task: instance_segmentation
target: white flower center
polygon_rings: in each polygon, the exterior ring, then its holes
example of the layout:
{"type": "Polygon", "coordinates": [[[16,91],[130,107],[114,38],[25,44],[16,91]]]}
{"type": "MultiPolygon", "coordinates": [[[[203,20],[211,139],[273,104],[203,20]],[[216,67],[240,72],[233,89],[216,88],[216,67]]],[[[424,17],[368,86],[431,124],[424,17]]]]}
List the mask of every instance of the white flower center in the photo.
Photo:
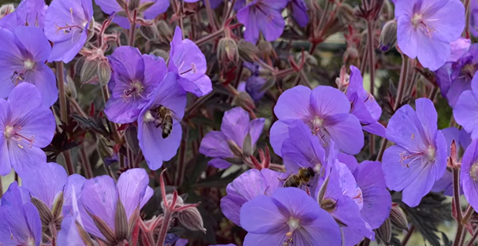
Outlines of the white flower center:
{"type": "Polygon", "coordinates": [[[33,69],[34,65],[35,67],[35,62],[29,59],[25,61],[24,62],[24,67],[26,70],[30,70],[33,69]]]}
{"type": "Polygon", "coordinates": [[[472,178],[475,182],[478,181],[478,163],[474,163],[471,167],[470,169],[470,173],[469,173],[472,178]]]}
{"type": "Polygon", "coordinates": [[[414,14],[414,15],[411,20],[411,21],[415,28],[416,28],[421,24],[423,19],[423,15],[419,14],[414,14]]]}
{"type": "Polygon", "coordinates": [[[300,223],[298,222],[301,222],[297,219],[291,217],[288,222],[289,228],[290,228],[289,231],[292,232],[293,232],[300,227],[300,223]]]}
{"type": "Polygon", "coordinates": [[[10,137],[14,136],[15,132],[14,127],[8,126],[7,125],[4,131],[4,136],[7,138],[12,138],[10,137]]]}
{"type": "Polygon", "coordinates": [[[436,151],[434,147],[430,146],[429,146],[426,152],[426,156],[429,161],[434,161],[436,156],[436,151]]]}

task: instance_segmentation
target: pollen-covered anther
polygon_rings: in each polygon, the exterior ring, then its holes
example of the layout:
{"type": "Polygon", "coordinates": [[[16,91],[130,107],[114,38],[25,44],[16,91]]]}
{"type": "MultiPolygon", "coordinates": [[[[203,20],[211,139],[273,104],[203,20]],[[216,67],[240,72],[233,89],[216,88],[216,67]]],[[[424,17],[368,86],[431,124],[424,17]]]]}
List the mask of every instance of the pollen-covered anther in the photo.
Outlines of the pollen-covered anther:
{"type": "Polygon", "coordinates": [[[421,24],[423,23],[423,16],[424,15],[416,13],[418,14],[416,14],[412,17],[411,21],[415,28],[416,28],[421,24]]]}
{"type": "Polygon", "coordinates": [[[470,169],[470,175],[471,177],[475,182],[478,181],[478,163],[473,163],[470,169]]]}

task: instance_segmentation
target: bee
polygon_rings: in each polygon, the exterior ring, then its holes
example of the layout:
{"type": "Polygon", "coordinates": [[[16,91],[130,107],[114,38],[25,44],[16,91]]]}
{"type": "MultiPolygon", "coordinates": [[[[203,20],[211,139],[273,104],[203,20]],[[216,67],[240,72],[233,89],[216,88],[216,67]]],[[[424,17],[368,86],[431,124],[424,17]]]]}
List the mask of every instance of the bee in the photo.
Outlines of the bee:
{"type": "Polygon", "coordinates": [[[154,123],[156,127],[157,128],[161,127],[162,131],[162,136],[164,139],[168,137],[172,131],[173,127],[173,118],[177,118],[172,110],[168,108],[161,105],[159,105],[159,106],[152,110],[153,117],[155,117],[155,119],[154,123]]]}
{"type": "Polygon", "coordinates": [[[306,167],[308,168],[300,168],[297,174],[290,175],[285,181],[283,187],[298,187],[301,185],[306,184],[315,176],[315,172],[314,171],[311,167],[306,167]]]}

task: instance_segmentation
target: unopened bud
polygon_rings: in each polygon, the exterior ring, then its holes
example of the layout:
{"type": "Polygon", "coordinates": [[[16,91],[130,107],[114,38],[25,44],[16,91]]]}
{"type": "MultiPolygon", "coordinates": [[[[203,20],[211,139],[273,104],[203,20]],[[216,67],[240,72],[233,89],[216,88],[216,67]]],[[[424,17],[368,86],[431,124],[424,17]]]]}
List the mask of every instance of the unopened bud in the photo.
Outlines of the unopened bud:
{"type": "Polygon", "coordinates": [[[172,30],[170,26],[165,20],[162,20],[157,23],[157,28],[159,32],[160,38],[164,40],[171,40],[173,36],[173,34],[172,30]]]}
{"type": "Polygon", "coordinates": [[[140,33],[145,39],[149,40],[153,40],[153,41],[158,39],[159,35],[156,25],[148,25],[144,26],[140,26],[139,31],[140,29],[140,33]]]}
{"type": "Polygon", "coordinates": [[[99,84],[105,85],[110,81],[112,72],[111,69],[109,62],[107,60],[103,60],[98,63],[97,74],[98,72],[98,81],[101,83],[99,84]]]}
{"type": "Polygon", "coordinates": [[[392,207],[389,218],[390,218],[392,224],[396,227],[402,230],[408,230],[408,223],[407,219],[405,215],[398,205],[394,204],[392,207]]]}
{"type": "Polygon", "coordinates": [[[389,21],[383,26],[379,41],[379,47],[382,51],[386,52],[390,50],[390,49],[394,47],[397,41],[397,22],[394,20],[390,20],[392,21],[389,21]]]}
{"type": "Polygon", "coordinates": [[[257,60],[258,60],[259,49],[254,45],[253,44],[242,39],[241,39],[238,44],[238,49],[239,57],[245,61],[247,62],[251,62],[251,63],[257,60]]]}
{"type": "Polygon", "coordinates": [[[375,229],[376,234],[377,236],[385,245],[389,245],[392,237],[392,231],[391,222],[389,218],[388,217],[385,221],[379,228],[375,229]]]}
{"type": "Polygon", "coordinates": [[[76,86],[74,81],[70,76],[66,76],[66,92],[68,96],[69,97],[75,99],[77,98],[77,93],[76,86]]]}
{"type": "Polygon", "coordinates": [[[246,92],[242,91],[241,91],[235,96],[232,103],[234,106],[238,106],[241,107],[247,111],[251,110],[256,108],[255,105],[254,101],[251,96],[251,95],[246,92]]]}
{"type": "Polygon", "coordinates": [[[356,20],[356,18],[354,10],[349,4],[343,3],[338,7],[337,15],[336,15],[339,21],[340,26],[341,25],[345,25],[352,22],[356,20]]]}
{"type": "MultiPolygon", "coordinates": [[[[168,204],[171,204],[173,200],[174,196],[173,194],[169,193],[170,194],[166,194],[166,200],[168,204]]],[[[178,196],[176,202],[175,206],[180,206],[184,205],[184,202],[182,197],[180,196],[178,196]]],[[[161,202],[161,206],[164,212],[165,209],[164,204],[164,201],[161,202]]]]}
{"type": "Polygon", "coordinates": [[[206,234],[206,230],[204,227],[203,220],[199,211],[196,207],[190,207],[178,213],[177,217],[180,223],[188,229],[194,231],[201,231],[206,234]]]}
{"type": "Polygon", "coordinates": [[[14,12],[15,9],[13,4],[5,4],[0,7],[0,19],[13,12],[14,12]]]}
{"type": "Polygon", "coordinates": [[[144,12],[154,5],[157,2],[155,1],[149,1],[144,3],[143,3],[139,6],[138,11],[140,13],[144,12]]]}
{"type": "Polygon", "coordinates": [[[81,70],[80,77],[82,82],[84,83],[88,82],[92,80],[94,76],[96,76],[98,72],[98,67],[99,65],[97,59],[91,60],[86,59],[84,63],[81,70]]]}
{"type": "Polygon", "coordinates": [[[140,0],[129,0],[128,4],[128,8],[130,11],[137,10],[135,9],[139,8],[140,4],[140,0]]]}
{"type": "Polygon", "coordinates": [[[85,62],[86,58],[85,56],[82,56],[75,62],[74,69],[76,75],[80,75],[81,77],[81,74],[82,68],[85,62]]]}
{"type": "Polygon", "coordinates": [[[168,60],[169,56],[169,53],[161,49],[157,49],[153,50],[150,54],[156,56],[156,57],[160,57],[164,59],[165,61],[168,60]]]}
{"type": "Polygon", "coordinates": [[[237,63],[239,59],[239,54],[237,45],[235,40],[226,37],[219,40],[217,51],[217,58],[219,62],[223,63],[232,62],[237,63]]]}
{"type": "Polygon", "coordinates": [[[271,44],[270,42],[264,40],[260,40],[257,47],[258,47],[259,53],[263,58],[268,57],[269,57],[274,53],[274,49],[271,44]]]}

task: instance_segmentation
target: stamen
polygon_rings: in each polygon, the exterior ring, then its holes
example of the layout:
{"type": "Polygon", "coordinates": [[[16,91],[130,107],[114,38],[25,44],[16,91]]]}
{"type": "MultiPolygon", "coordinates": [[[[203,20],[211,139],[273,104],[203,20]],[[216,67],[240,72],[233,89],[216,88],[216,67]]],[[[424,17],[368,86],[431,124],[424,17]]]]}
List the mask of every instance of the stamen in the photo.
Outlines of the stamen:
{"type": "Polygon", "coordinates": [[[471,167],[470,169],[470,173],[469,173],[471,177],[475,182],[478,181],[478,163],[474,163],[471,167]]]}
{"type": "Polygon", "coordinates": [[[189,72],[196,73],[197,73],[197,69],[195,64],[193,62],[191,65],[191,68],[183,72],[180,72],[180,75],[183,75],[189,72]]]}
{"type": "Polygon", "coordinates": [[[421,158],[423,157],[423,153],[417,153],[406,155],[409,152],[403,151],[405,152],[400,153],[400,162],[403,167],[404,165],[403,161],[407,160],[411,158],[414,158],[406,164],[405,165],[408,169],[409,167],[409,163],[414,162],[416,159],[421,158]]]}

